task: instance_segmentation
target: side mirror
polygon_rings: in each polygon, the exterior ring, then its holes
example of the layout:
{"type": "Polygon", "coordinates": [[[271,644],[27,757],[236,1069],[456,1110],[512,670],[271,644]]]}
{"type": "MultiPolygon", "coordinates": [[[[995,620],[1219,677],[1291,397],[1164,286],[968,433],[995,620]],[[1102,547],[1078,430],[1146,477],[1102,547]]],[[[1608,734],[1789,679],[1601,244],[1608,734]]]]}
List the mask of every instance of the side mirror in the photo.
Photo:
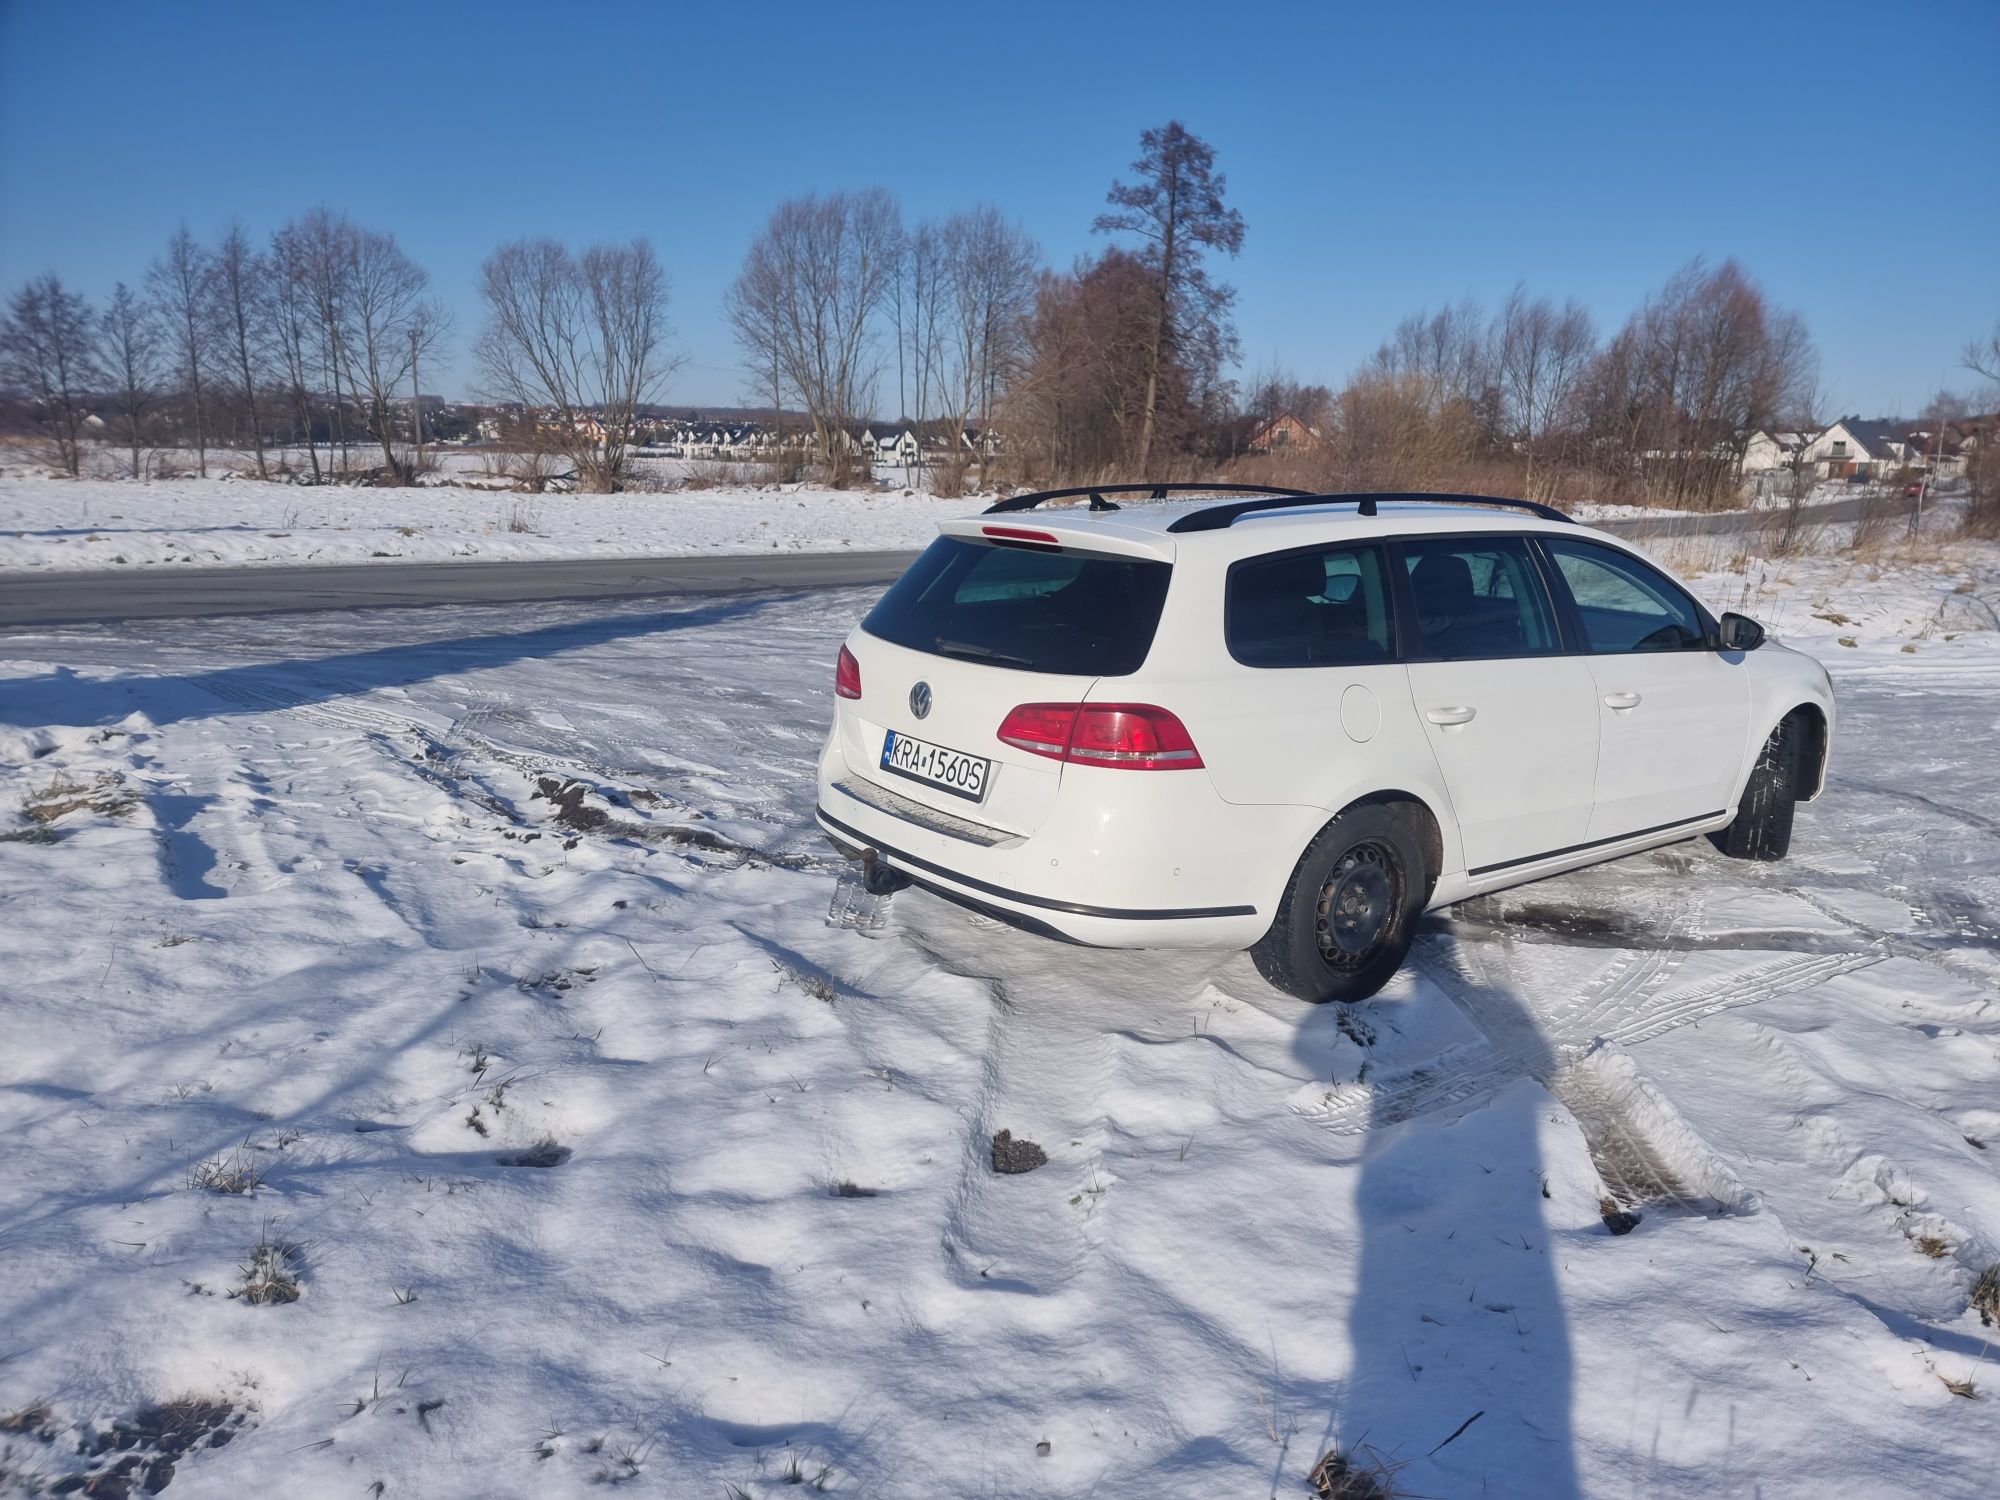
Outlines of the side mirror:
{"type": "Polygon", "coordinates": [[[1731,612],[1721,615],[1718,632],[1720,648],[1726,651],[1749,651],[1757,649],[1764,642],[1765,634],[1763,627],[1753,619],[1741,614],[1731,612]]]}

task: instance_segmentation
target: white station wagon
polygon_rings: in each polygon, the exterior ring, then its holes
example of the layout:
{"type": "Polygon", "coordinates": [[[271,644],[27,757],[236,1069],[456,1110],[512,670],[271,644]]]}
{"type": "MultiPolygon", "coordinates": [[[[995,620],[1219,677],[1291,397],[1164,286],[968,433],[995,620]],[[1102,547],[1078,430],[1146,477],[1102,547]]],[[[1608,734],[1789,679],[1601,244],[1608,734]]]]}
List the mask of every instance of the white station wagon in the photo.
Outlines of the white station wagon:
{"type": "Polygon", "coordinates": [[[818,768],[818,823],[879,895],[908,884],[1044,935],[1104,947],[1247,947],[1271,983],[1308,1001],[1367,997],[1398,969],[1422,912],[1479,894],[1706,833],[1738,858],[1780,859],[1789,845],[1794,805],[1821,790],[1835,709],[1820,663],[1769,641],[1753,619],[1710,611],[1633,547],[1533,502],[1444,495],[1311,495],[1256,486],[1102,486],[1014,497],[942,533],[871,610],[838,653],[836,717],[818,768]],[[1122,509],[1104,495],[1134,489],[1161,500],[1177,489],[1256,496],[1122,509]],[[1044,501],[1080,496],[1090,504],[1030,515],[1044,501]]]}

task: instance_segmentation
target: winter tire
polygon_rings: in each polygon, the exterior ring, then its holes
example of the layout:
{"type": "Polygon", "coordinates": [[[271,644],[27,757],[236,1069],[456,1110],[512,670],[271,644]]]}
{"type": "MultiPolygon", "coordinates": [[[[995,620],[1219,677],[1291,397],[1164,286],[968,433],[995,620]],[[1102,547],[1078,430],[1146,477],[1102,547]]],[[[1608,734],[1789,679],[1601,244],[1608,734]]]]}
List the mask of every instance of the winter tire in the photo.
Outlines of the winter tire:
{"type": "Polygon", "coordinates": [[[1712,837],[1717,847],[1729,857],[1769,862],[1783,859],[1788,851],[1796,807],[1800,738],[1797,721],[1788,717],[1773,731],[1747,781],[1733,822],[1712,837]]]}
{"type": "Polygon", "coordinates": [[[1310,1002],[1357,1001],[1373,995],[1397,972],[1408,952],[1430,886],[1422,851],[1405,818],[1391,805],[1365,805],[1341,814],[1319,834],[1298,861],[1269,931],[1250,951],[1260,973],[1276,988],[1310,1002]]]}

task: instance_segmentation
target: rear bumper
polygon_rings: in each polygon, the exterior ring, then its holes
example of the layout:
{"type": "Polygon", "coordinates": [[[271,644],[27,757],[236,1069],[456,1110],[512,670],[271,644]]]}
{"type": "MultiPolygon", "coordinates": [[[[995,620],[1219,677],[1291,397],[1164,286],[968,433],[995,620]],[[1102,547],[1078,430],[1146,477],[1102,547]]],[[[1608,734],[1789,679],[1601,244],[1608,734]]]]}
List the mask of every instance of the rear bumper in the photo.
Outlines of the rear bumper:
{"type": "Polygon", "coordinates": [[[975,854],[973,847],[896,817],[833,786],[823,786],[816,819],[835,846],[854,858],[872,848],[879,862],[939,896],[1030,931],[1086,945],[1111,948],[1193,947],[1243,948],[1255,942],[1269,926],[1270,917],[1248,902],[1196,906],[1148,907],[1101,905],[1067,899],[1028,889],[1017,879],[1004,883],[969,874],[946,846],[955,842],[967,854],[975,854]]]}

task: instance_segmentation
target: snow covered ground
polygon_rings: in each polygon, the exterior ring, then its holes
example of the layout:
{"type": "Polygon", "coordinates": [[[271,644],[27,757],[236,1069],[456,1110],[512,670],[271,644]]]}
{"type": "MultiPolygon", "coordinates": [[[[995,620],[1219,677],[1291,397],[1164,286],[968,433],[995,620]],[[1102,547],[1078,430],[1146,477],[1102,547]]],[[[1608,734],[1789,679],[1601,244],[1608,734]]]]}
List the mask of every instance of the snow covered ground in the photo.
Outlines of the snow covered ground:
{"type": "MultiPolygon", "coordinates": [[[[139,568],[181,564],[212,566],[762,553],[774,550],[916,550],[930,542],[938,520],[977,511],[992,497],[937,499],[901,469],[883,472],[896,483],[884,490],[836,491],[807,486],[763,487],[742,483],[714,488],[612,495],[527,495],[440,482],[411,488],[289,485],[242,476],[127,481],[114,478],[63,479],[17,467],[0,473],[0,573],[139,568]]],[[[1586,519],[1682,514],[1588,505],[1577,512],[1586,519]]],[[[680,482],[688,465],[663,460],[656,463],[666,482],[680,482]]],[[[471,455],[453,453],[462,468],[471,455]]]]}
{"type": "Polygon", "coordinates": [[[1745,603],[1834,668],[1843,717],[1827,796],[1803,809],[1790,862],[1750,867],[1694,842],[1471,904],[1434,921],[1408,973],[1366,1005],[1309,1009],[1268,991],[1242,955],[1100,953],[1045,944],[910,891],[874,936],[826,925],[835,866],[811,825],[811,780],[837,641],[868,600],[854,593],[153,622],[0,635],[0,1242],[0,1491],[132,1465],[184,1495],[581,1495],[613,1482],[650,1495],[915,1495],[1294,1496],[1328,1444],[1366,1444],[1418,1495],[1983,1496],[2000,1457],[2000,1343],[1969,1306],[1977,1272],[2000,1259],[2000,783],[2000,639],[1976,601],[2000,596],[2000,554],[1873,568],[1813,558],[1704,579],[1716,605],[1745,603]],[[996,1176],[988,1143],[1002,1127],[1047,1149],[1039,1171],[996,1176]],[[1614,1236],[1604,1209],[1642,1215],[1614,1236]]]}
{"type": "Polygon", "coordinates": [[[102,479],[65,480],[0,473],[0,573],[135,568],[189,563],[210,566],[618,556],[672,556],[788,550],[916,550],[936,535],[936,520],[978,508],[976,500],[942,500],[913,492],[739,487],[621,495],[529,495],[445,486],[386,488],[287,485],[240,478],[181,479],[134,482],[102,479]]]}

